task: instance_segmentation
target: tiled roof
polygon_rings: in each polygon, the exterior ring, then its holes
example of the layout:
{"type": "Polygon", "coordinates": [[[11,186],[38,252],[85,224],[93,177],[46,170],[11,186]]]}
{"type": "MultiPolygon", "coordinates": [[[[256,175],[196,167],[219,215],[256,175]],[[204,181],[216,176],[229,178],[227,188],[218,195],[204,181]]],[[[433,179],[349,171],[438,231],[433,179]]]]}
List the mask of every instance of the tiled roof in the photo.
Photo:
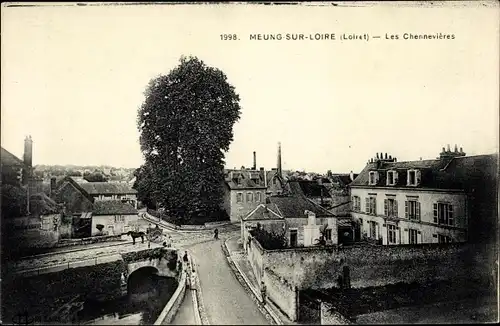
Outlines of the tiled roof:
{"type": "Polygon", "coordinates": [[[80,187],[84,189],[84,190],[91,195],[97,195],[101,194],[105,195],[120,194],[136,194],[138,190],[131,188],[129,184],[125,183],[101,182],[88,182],[84,183],[78,183],[80,187]]]}
{"type": "Polygon", "coordinates": [[[297,181],[306,197],[327,197],[329,196],[329,192],[327,188],[323,185],[318,184],[318,183],[319,182],[315,181],[299,180],[301,181],[297,181]]]}
{"type": "Polygon", "coordinates": [[[268,184],[270,184],[271,183],[273,178],[276,177],[282,180],[280,181],[284,181],[283,180],[282,176],[279,175],[277,170],[276,169],[272,169],[274,170],[266,171],[266,179],[268,184]]]}
{"type": "Polygon", "coordinates": [[[498,166],[498,154],[492,154],[490,155],[484,155],[457,157],[450,159],[443,159],[425,160],[401,162],[382,162],[378,167],[376,163],[369,163],[358,176],[350,185],[354,187],[358,186],[369,187],[387,187],[386,184],[387,171],[394,170],[398,172],[397,184],[393,187],[423,188],[442,189],[468,189],[474,184],[480,184],[482,178],[496,178],[498,166]],[[421,175],[421,183],[417,186],[407,186],[407,173],[409,169],[416,169],[420,171],[421,175]],[[379,175],[379,180],[377,185],[368,185],[370,171],[378,171],[379,175]]]}
{"type": "Polygon", "coordinates": [[[225,181],[227,186],[231,189],[265,189],[264,181],[263,176],[261,172],[256,170],[225,170],[225,181]],[[256,180],[258,180],[258,184],[257,185],[256,180]],[[237,181],[238,180],[241,182],[237,183],[237,181]]]}
{"type": "Polygon", "coordinates": [[[254,220],[263,220],[270,219],[268,220],[277,219],[283,219],[283,218],[280,214],[279,216],[278,210],[275,204],[261,204],[244,218],[245,221],[254,220]]]}
{"type": "Polygon", "coordinates": [[[96,201],[93,205],[93,215],[134,215],[139,212],[131,205],[127,203],[122,202],[118,200],[110,200],[108,201],[96,201]]]}
{"type": "Polygon", "coordinates": [[[24,162],[20,159],[2,147],[1,150],[1,165],[15,166],[22,167],[24,166],[24,162]]]}
{"type": "Polygon", "coordinates": [[[270,204],[274,204],[277,208],[279,214],[285,218],[307,217],[304,212],[308,210],[316,214],[317,217],[333,217],[334,215],[325,209],[304,197],[298,196],[269,196],[268,200],[270,204]]]}

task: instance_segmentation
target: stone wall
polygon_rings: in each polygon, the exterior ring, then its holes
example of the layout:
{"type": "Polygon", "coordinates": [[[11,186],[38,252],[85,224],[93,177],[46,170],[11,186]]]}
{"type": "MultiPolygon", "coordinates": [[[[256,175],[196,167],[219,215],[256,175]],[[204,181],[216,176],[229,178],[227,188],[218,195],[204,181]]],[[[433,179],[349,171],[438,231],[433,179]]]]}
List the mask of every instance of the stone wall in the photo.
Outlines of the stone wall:
{"type": "Polygon", "coordinates": [[[263,280],[266,287],[267,298],[271,300],[293,321],[297,321],[297,293],[293,285],[283,277],[280,277],[266,267],[263,274],[263,280]]]}
{"type": "Polygon", "coordinates": [[[347,325],[352,324],[348,319],[334,309],[334,307],[330,304],[325,302],[321,302],[321,303],[320,313],[321,325],[347,325]]]}
{"type": "Polygon", "coordinates": [[[431,244],[388,246],[378,246],[362,244],[340,247],[316,247],[275,250],[264,250],[253,242],[259,243],[253,238],[248,252],[250,260],[257,278],[262,277],[263,270],[267,267],[277,275],[290,281],[301,290],[309,288],[323,288],[340,287],[339,279],[343,274],[344,267],[348,266],[351,286],[355,288],[360,288],[372,286],[381,286],[398,283],[425,282],[429,280],[446,280],[455,281],[488,278],[491,273],[495,259],[495,253],[490,247],[468,244],[431,244]]]}
{"type": "Polygon", "coordinates": [[[97,265],[66,269],[57,272],[27,277],[16,277],[2,282],[2,292],[10,294],[2,298],[2,319],[8,321],[12,320],[13,316],[19,313],[27,312],[32,317],[43,322],[63,304],[76,294],[80,294],[82,301],[88,298],[103,300],[110,300],[121,296],[120,283],[120,274],[125,271],[124,261],[120,260],[97,265]]]}
{"type": "Polygon", "coordinates": [[[248,259],[249,260],[258,283],[257,284],[261,283],[263,271],[263,267],[265,262],[265,255],[266,251],[262,247],[258,241],[252,237],[249,246],[247,247],[248,259]]]}

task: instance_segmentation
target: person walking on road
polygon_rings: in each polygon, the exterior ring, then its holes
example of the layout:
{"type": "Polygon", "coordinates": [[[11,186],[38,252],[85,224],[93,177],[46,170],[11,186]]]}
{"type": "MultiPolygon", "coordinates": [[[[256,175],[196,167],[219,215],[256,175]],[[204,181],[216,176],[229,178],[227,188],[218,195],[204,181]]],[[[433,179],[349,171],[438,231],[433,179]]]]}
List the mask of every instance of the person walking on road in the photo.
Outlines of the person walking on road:
{"type": "Polygon", "coordinates": [[[261,283],[261,290],[262,304],[265,305],[266,303],[266,286],[262,280],[261,283]]]}
{"type": "Polygon", "coordinates": [[[218,230],[219,229],[215,228],[214,233],[214,239],[217,240],[218,238],[218,230]]]}

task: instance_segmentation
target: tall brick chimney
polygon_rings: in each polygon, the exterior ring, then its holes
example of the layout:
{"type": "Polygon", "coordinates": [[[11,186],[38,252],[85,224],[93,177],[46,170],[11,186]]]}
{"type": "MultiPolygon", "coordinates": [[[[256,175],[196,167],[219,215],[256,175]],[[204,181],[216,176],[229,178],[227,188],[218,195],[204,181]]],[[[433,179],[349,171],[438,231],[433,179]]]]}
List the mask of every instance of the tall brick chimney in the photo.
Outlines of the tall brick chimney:
{"type": "Polygon", "coordinates": [[[24,151],[23,160],[25,165],[31,168],[32,166],[32,144],[33,142],[31,136],[27,136],[24,141],[24,151]]]}
{"type": "Polygon", "coordinates": [[[256,153],[254,150],[253,155],[253,168],[251,169],[256,170],[256,153]]]}

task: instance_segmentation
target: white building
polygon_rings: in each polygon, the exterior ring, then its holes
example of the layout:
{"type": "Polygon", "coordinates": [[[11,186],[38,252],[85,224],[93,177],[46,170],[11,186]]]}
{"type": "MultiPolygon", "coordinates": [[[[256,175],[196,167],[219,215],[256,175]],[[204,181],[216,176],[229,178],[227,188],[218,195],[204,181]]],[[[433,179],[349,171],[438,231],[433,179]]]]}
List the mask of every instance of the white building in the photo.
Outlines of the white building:
{"type": "Polygon", "coordinates": [[[351,209],[353,218],[359,222],[362,236],[386,245],[429,243],[462,242],[470,241],[469,224],[472,215],[478,221],[489,217],[480,216],[481,207],[492,207],[495,202],[485,202],[486,197],[473,195],[481,186],[481,182],[489,180],[492,173],[494,174],[497,159],[495,155],[466,156],[462,149],[451,151],[448,145],[448,150],[443,149],[438,159],[399,162],[394,158],[377,154],[375,158],[370,160],[365,168],[351,184],[351,209]]]}

